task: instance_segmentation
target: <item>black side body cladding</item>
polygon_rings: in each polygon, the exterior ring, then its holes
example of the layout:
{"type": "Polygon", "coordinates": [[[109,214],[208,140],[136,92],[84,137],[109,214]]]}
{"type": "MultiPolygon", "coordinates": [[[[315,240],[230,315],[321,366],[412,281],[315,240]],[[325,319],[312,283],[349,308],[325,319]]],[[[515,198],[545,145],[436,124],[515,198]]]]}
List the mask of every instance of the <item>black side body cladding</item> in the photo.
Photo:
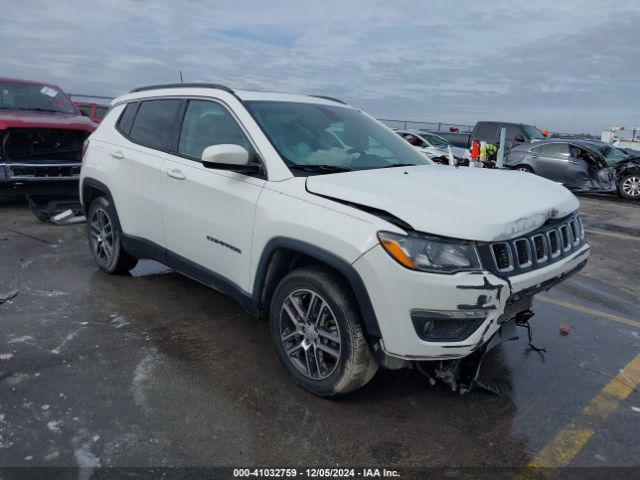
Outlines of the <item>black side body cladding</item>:
{"type": "MultiPolygon", "coordinates": [[[[334,254],[309,243],[285,237],[275,237],[267,243],[261,255],[255,277],[253,293],[249,294],[240,287],[226,278],[162,247],[145,239],[123,234],[123,245],[126,252],[138,258],[153,259],[169,266],[189,277],[234,298],[250,315],[259,316],[263,306],[262,297],[267,281],[269,266],[276,251],[282,249],[299,253],[308,256],[333,268],[345,277],[352,289],[360,310],[366,332],[372,336],[381,337],[381,331],[368,293],[361,277],[351,264],[334,254]]],[[[89,208],[90,200],[95,197],[86,197],[91,188],[97,190],[106,197],[112,205],[116,205],[108,187],[101,182],[91,178],[85,178],[82,187],[82,198],[85,211],[89,208]]],[[[116,209],[116,226],[122,231],[116,209]]]]}

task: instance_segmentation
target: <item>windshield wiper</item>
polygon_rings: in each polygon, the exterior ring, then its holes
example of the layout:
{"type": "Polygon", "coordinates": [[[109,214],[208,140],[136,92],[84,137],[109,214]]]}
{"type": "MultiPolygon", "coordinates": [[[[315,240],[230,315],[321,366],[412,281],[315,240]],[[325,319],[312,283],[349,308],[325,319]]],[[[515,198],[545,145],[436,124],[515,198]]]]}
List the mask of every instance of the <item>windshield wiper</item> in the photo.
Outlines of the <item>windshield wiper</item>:
{"type": "Polygon", "coordinates": [[[311,172],[320,172],[335,173],[353,171],[353,169],[348,167],[342,166],[331,165],[321,164],[296,164],[292,165],[288,165],[289,169],[311,172]]]}
{"type": "Polygon", "coordinates": [[[420,166],[420,165],[415,164],[403,163],[399,163],[397,164],[393,164],[375,168],[388,168],[401,167],[420,166]]]}

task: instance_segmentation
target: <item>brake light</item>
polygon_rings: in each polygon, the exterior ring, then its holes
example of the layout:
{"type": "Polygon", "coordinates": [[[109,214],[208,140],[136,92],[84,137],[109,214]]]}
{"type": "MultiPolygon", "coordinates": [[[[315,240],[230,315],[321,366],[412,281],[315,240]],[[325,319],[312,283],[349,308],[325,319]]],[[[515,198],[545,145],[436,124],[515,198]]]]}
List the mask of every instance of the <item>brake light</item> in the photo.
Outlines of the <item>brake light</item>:
{"type": "Polygon", "coordinates": [[[82,155],[82,159],[84,160],[86,153],[88,149],[89,143],[89,139],[87,138],[83,143],[81,154],[82,155]]]}

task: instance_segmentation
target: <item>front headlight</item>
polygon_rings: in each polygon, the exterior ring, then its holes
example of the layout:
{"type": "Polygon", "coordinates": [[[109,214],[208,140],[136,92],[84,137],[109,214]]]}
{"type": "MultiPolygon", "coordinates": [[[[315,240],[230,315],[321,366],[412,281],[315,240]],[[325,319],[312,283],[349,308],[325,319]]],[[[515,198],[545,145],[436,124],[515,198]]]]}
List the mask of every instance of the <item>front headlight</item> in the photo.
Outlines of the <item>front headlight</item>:
{"type": "Polygon", "coordinates": [[[462,241],[418,234],[405,235],[381,231],[378,235],[379,240],[387,253],[399,263],[409,269],[437,273],[452,273],[460,271],[481,269],[481,265],[474,242],[462,241]]]}

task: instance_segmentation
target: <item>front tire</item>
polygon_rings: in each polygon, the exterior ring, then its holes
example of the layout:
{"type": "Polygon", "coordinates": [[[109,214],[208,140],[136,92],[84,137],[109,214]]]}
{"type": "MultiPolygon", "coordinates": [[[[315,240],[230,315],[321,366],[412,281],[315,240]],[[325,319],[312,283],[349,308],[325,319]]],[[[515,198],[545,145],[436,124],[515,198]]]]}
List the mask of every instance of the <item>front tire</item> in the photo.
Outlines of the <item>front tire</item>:
{"type": "Polygon", "coordinates": [[[349,287],[341,277],[322,267],[306,267],[290,272],[279,284],[272,299],[270,309],[270,327],[278,355],[284,367],[296,383],[318,396],[331,396],[349,393],[363,386],[374,376],[378,366],[367,342],[357,306],[349,287]]]}
{"type": "Polygon", "coordinates": [[[532,168],[526,165],[519,165],[515,167],[515,170],[524,172],[529,173],[534,173],[532,168]]]}
{"type": "Polygon", "coordinates": [[[640,200],[640,173],[631,173],[623,176],[620,181],[618,185],[618,189],[620,196],[626,199],[633,200],[640,200]]]}
{"type": "Polygon", "coordinates": [[[100,269],[110,274],[123,274],[134,268],[138,260],[125,252],[121,241],[122,235],[117,223],[115,210],[106,197],[97,197],[90,205],[87,217],[87,232],[90,249],[95,262],[100,269]]]}

